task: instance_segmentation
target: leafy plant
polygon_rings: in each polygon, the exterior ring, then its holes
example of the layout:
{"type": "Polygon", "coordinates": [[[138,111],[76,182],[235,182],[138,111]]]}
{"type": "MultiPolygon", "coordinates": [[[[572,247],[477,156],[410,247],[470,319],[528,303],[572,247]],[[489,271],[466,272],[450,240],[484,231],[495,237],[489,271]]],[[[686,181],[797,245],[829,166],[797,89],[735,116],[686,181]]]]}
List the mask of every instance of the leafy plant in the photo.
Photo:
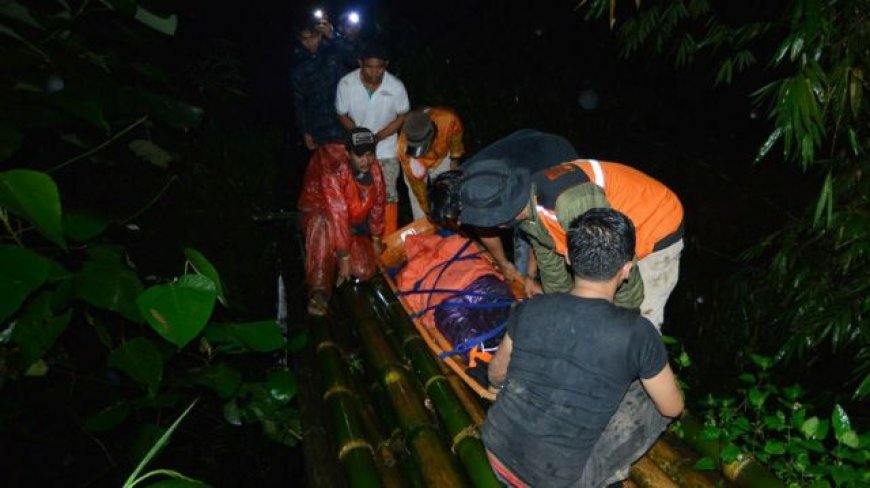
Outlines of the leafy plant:
{"type": "Polygon", "coordinates": [[[868,10],[866,0],[802,0],[750,10],[731,8],[730,18],[706,0],[679,0],[671,2],[618,2],[614,0],[589,0],[588,17],[608,16],[612,26],[624,19],[618,30],[624,56],[645,50],[672,55],[678,66],[704,59],[716,63],[714,84],[729,83],[752,70],[753,80],[762,80],[751,97],[758,110],[770,120],[771,129],[754,158],[756,162],[772,157],[781,146],[781,157],[820,177],[820,190],[816,203],[797,219],[744,255],[751,270],[734,281],[754,279],[749,293],[732,293],[731,310],[746,310],[748,301],[753,306],[751,323],[734,313],[715,320],[758,340],[756,346],[773,351],[786,360],[812,362],[821,359],[826,349],[836,355],[852,355],[856,358],[850,377],[840,380],[853,386],[857,398],[870,397],[870,329],[862,326],[870,310],[870,296],[864,270],[870,262],[866,241],[870,230],[870,211],[867,148],[870,144],[865,75],[870,69],[868,10]]]}
{"type": "Polygon", "coordinates": [[[776,362],[768,357],[752,354],[751,359],[758,371],[743,373],[740,378],[744,385],[733,397],[708,396],[703,403],[704,427],[700,434],[703,439],[721,443],[720,459],[702,458],[695,464],[697,469],[711,469],[739,461],[745,456],[751,456],[767,466],[776,476],[792,486],[828,487],[833,486],[853,487],[866,486],[870,479],[866,466],[870,459],[870,434],[859,434],[852,425],[849,417],[839,404],[835,404],[830,415],[817,415],[818,409],[809,402],[805,390],[799,385],[781,387],[777,385],[771,369],[776,362]]]}
{"type": "MultiPolygon", "coordinates": [[[[299,439],[298,415],[294,405],[295,377],[272,360],[271,354],[288,346],[275,321],[246,322],[237,319],[245,313],[227,300],[228,292],[217,268],[198,249],[186,248],[184,264],[167,254],[154,259],[171,263],[163,277],[137,262],[128,247],[142,237],[140,220],[180,177],[173,173],[185,135],[199,126],[204,110],[180,100],[172,79],[145,54],[153,36],[172,36],[177,24],[177,16],[160,17],[131,1],[98,2],[0,2],[0,36],[7,41],[0,50],[0,162],[0,367],[0,388],[20,387],[24,376],[44,377],[46,385],[71,378],[70,392],[80,377],[105,386],[91,403],[99,405],[79,417],[86,433],[112,458],[97,436],[116,437],[134,420],[156,419],[147,438],[155,438],[163,409],[176,409],[184,399],[201,396],[203,388],[214,392],[213,402],[236,406],[243,416],[228,419],[231,424],[260,423],[268,436],[290,446],[299,439]],[[268,363],[251,374],[240,365],[252,359],[268,363]],[[83,366],[96,356],[95,371],[83,366]]],[[[130,487],[156,474],[170,475],[178,483],[193,482],[174,472],[160,470],[139,477],[142,470],[193,405],[170,427],[128,481],[130,487]]],[[[3,423],[18,424],[15,418],[4,415],[3,423]]]]}

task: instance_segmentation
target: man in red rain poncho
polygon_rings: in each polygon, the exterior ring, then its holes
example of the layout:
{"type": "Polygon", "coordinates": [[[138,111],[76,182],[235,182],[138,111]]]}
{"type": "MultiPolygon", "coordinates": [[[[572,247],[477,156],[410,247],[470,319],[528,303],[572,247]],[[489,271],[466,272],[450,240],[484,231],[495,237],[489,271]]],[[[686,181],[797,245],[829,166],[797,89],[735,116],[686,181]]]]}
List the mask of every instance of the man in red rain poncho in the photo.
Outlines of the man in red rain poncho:
{"type": "Polygon", "coordinates": [[[382,172],[375,155],[376,139],[372,132],[364,128],[355,128],[349,134],[345,144],[326,144],[317,148],[313,154],[305,174],[302,193],[298,205],[302,215],[306,252],[305,272],[309,295],[308,312],[314,315],[325,315],[332,287],[353,276],[363,280],[371,278],[376,269],[375,255],[382,251],[381,237],[384,227],[385,187],[382,172]]]}

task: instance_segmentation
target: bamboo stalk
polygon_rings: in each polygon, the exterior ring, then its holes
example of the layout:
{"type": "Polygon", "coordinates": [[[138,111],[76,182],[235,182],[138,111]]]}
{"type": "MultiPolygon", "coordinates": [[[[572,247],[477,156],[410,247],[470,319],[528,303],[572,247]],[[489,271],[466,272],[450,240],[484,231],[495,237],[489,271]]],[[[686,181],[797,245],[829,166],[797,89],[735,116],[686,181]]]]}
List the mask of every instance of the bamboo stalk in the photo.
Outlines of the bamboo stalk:
{"type": "Polygon", "coordinates": [[[642,457],[631,466],[630,473],[630,479],[641,488],[679,488],[679,485],[669,478],[667,474],[663,471],[651,460],[647,456],[642,457]]]}
{"type": "MultiPolygon", "coordinates": [[[[739,487],[752,488],[785,488],[785,483],[775,477],[763,466],[750,456],[744,456],[742,459],[722,466],[722,472],[726,479],[739,487]]],[[[680,419],[685,435],[682,440],[691,448],[703,456],[711,457],[715,462],[720,463],[721,446],[718,442],[704,439],[701,435],[703,424],[686,410],[680,419]]]]}
{"type": "Polygon", "coordinates": [[[306,463],[307,485],[312,488],[345,486],[345,481],[341,478],[337,460],[331,448],[323,417],[324,406],[319,386],[320,378],[315,367],[315,356],[313,344],[310,340],[303,349],[293,356],[296,374],[298,381],[298,390],[297,394],[302,432],[304,456],[306,463]]]}
{"type": "Polygon", "coordinates": [[[380,329],[376,318],[365,298],[361,295],[363,287],[344,286],[339,289],[339,294],[353,314],[353,323],[368,360],[367,363],[372,366],[393,406],[400,425],[413,454],[418,460],[424,480],[428,486],[462,486],[466,484],[461,474],[455,469],[452,457],[443,444],[434,425],[430,421],[422,400],[409,380],[405,370],[398,361],[380,329]]]}
{"type": "Polygon", "coordinates": [[[663,439],[659,439],[645,455],[653,461],[675,481],[682,487],[693,488],[715,488],[714,483],[701,473],[692,468],[692,460],[685,458],[679,453],[668,443],[663,439]]]}
{"type": "Polygon", "coordinates": [[[401,340],[405,354],[411,361],[414,370],[420,380],[425,386],[426,393],[431,400],[440,419],[452,441],[453,448],[475,485],[483,487],[495,487],[500,486],[490,466],[482,443],[477,435],[479,425],[483,423],[483,412],[480,404],[470,398],[465,387],[461,385],[457,390],[466,392],[465,397],[457,395],[453,386],[445,375],[443,366],[435,360],[425,343],[419,336],[403,308],[387,285],[379,278],[368,283],[374,296],[378,298],[375,302],[387,316],[391,328],[396,331],[401,340]]]}
{"type": "Polygon", "coordinates": [[[365,438],[343,365],[343,358],[337,346],[330,340],[326,323],[321,319],[312,319],[310,326],[311,334],[323,376],[325,392],[323,398],[332,421],[330,425],[338,447],[338,457],[344,469],[348,483],[352,488],[382,487],[374,456],[373,449],[365,438]]]}

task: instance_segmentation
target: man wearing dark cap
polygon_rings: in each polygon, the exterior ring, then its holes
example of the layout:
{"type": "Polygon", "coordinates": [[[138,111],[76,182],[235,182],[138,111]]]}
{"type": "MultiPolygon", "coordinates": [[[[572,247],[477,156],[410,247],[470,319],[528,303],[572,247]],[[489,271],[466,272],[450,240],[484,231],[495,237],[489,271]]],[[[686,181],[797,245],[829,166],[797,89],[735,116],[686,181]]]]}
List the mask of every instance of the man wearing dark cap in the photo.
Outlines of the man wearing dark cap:
{"type": "MultiPolygon", "coordinates": [[[[566,139],[558,135],[529,129],[522,129],[500,139],[481,150],[463,163],[463,167],[470,167],[476,165],[478,161],[497,159],[506,161],[510,167],[523,168],[533,173],[564,162],[577,159],[578,155],[572,144],[566,139]]],[[[527,295],[541,294],[541,285],[533,278],[537,273],[537,264],[530,250],[530,243],[519,229],[514,229],[514,264],[507,259],[498,231],[479,228],[475,230],[482,243],[493,256],[501,271],[509,278],[519,277],[523,279],[527,295]]],[[[433,180],[429,190],[430,212],[429,219],[439,225],[449,225],[448,222],[458,220],[461,204],[459,192],[463,179],[462,171],[448,171],[433,180]]]]}
{"type": "Polygon", "coordinates": [[[398,141],[398,155],[406,184],[411,191],[410,198],[412,213],[415,220],[425,217],[429,210],[427,187],[429,180],[452,168],[464,152],[462,122],[454,110],[444,107],[428,107],[412,111],[406,117],[398,141]]]}
{"type": "Polygon", "coordinates": [[[376,139],[372,132],[364,128],[354,128],[349,133],[345,144],[326,144],[316,148],[306,171],[298,207],[302,215],[306,252],[305,270],[309,296],[308,313],[316,315],[325,315],[332,287],[353,276],[364,280],[370,278],[376,270],[375,256],[382,251],[381,239],[384,229],[385,185],[380,165],[375,157],[376,139]]]}
{"type": "Polygon", "coordinates": [[[374,132],[377,143],[376,155],[383,169],[387,194],[386,221],[387,235],[397,229],[397,212],[398,196],[396,185],[400,169],[397,154],[397,135],[406,114],[410,108],[407,93],[402,82],[385,70],[389,63],[385,48],[378,43],[370,42],[364,46],[359,63],[360,68],[347,74],[339,81],[336,94],[335,107],[340,123],[348,131],[356,127],[364,127],[374,132]]]}
{"type": "Polygon", "coordinates": [[[578,159],[541,169],[538,165],[493,153],[489,158],[477,158],[466,163],[458,190],[461,210],[459,219],[463,224],[487,228],[516,226],[530,239],[534,249],[543,290],[547,293],[568,291],[574,282],[565,264],[566,241],[565,230],[573,219],[592,208],[611,207],[629,216],[637,230],[636,255],[639,260],[627,282],[620,287],[613,302],[620,306],[641,309],[641,313],[659,329],[664,319],[664,306],[678,279],[679,261],[683,245],[683,208],[677,196],[662,183],[636,169],[617,163],[586,159],[578,159]]]}

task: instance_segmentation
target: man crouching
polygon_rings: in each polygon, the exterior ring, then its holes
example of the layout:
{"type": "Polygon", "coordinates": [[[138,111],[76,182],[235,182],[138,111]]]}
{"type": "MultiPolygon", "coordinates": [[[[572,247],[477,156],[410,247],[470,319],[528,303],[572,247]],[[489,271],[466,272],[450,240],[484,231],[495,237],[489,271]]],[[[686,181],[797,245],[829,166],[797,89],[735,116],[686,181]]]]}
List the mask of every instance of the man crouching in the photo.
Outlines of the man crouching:
{"type": "Polygon", "coordinates": [[[635,245],[635,229],[629,218],[614,209],[592,209],[573,221],[568,231],[568,256],[575,280],[571,292],[541,295],[522,303],[509,317],[506,335],[488,369],[491,386],[501,389],[493,406],[488,411],[482,437],[495,473],[509,486],[563,486],[595,488],[627,478],[628,467],[653,444],[670,420],[683,410],[683,398],[668,362],[667,353],[656,328],[636,311],[617,307],[612,303],[617,288],[630,274],[635,245]]]}
{"type": "Polygon", "coordinates": [[[314,315],[325,315],[332,287],[354,276],[363,280],[370,279],[376,270],[375,255],[382,251],[381,236],[384,229],[385,187],[380,166],[374,155],[376,143],[374,134],[366,128],[355,128],[348,135],[346,144],[326,144],[317,148],[309,161],[298,206],[302,214],[306,253],[305,268],[309,297],[308,312],[314,315]]]}

